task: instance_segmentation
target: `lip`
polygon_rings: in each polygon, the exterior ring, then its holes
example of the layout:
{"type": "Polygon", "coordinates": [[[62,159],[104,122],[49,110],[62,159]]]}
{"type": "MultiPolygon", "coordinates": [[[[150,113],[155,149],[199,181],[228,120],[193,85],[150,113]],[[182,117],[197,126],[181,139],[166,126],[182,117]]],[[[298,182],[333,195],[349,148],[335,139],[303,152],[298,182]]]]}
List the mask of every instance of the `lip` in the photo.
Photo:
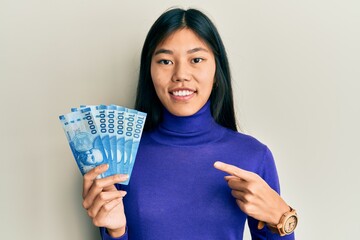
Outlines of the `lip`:
{"type": "Polygon", "coordinates": [[[172,99],[176,101],[187,101],[191,99],[191,98],[195,96],[196,90],[189,88],[185,88],[182,87],[178,88],[174,88],[169,90],[169,92],[171,99],[172,99]],[[172,93],[176,91],[188,91],[193,92],[189,95],[183,96],[177,96],[172,93]]]}

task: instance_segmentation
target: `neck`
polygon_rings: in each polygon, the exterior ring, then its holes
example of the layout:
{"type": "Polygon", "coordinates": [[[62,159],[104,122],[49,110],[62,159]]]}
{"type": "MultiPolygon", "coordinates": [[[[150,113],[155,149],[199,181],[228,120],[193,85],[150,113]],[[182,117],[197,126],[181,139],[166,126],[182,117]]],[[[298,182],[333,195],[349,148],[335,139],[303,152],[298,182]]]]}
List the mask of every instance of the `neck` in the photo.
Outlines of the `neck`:
{"type": "Polygon", "coordinates": [[[207,102],[198,112],[193,115],[189,116],[182,117],[176,116],[172,114],[165,109],[163,113],[163,120],[160,124],[158,128],[154,131],[152,135],[153,139],[159,142],[170,145],[196,145],[211,142],[218,139],[223,134],[219,134],[224,130],[215,121],[211,115],[210,102],[207,102]]]}

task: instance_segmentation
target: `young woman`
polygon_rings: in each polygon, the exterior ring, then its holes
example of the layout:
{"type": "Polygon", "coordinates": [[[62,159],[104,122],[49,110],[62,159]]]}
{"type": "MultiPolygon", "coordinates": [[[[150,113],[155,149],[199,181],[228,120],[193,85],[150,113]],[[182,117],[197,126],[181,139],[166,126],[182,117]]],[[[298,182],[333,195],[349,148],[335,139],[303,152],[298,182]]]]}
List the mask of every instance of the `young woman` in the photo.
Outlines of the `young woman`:
{"type": "Polygon", "coordinates": [[[83,205],[96,226],[100,227],[102,239],[242,239],[246,218],[253,239],[294,239],[293,231],[297,222],[296,214],[279,195],[279,184],[275,164],[271,153],[267,147],[252,137],[237,132],[229,67],[226,52],[217,30],[207,16],[195,9],[172,9],[161,15],[150,29],[143,46],[136,102],[136,110],[147,112],[148,117],[129,186],[113,185],[125,180],[127,176],[116,175],[102,179],[95,178],[107,170],[107,165],[102,165],[87,173],[84,177],[83,205]]]}

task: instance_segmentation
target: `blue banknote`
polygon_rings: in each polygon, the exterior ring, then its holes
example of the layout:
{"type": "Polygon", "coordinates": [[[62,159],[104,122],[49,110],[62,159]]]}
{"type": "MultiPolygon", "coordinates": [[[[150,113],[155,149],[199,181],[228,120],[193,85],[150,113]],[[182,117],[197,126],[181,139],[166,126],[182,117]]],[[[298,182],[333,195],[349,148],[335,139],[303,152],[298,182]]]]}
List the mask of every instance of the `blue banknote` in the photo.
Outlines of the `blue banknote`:
{"type": "Polygon", "coordinates": [[[84,174],[95,166],[105,163],[109,164],[109,169],[103,174],[99,177],[104,177],[116,174],[129,174],[128,180],[120,183],[127,185],[129,182],[136,157],[147,114],[142,112],[115,105],[82,105],[78,108],[71,108],[71,113],[59,116],[62,123],[75,159],[82,174],[84,174]]]}
{"type": "Polygon", "coordinates": [[[130,109],[126,109],[125,114],[125,135],[124,154],[124,164],[123,172],[124,174],[128,174],[130,163],[132,148],[134,129],[137,112],[136,110],[130,109]]]}
{"type": "Polygon", "coordinates": [[[116,143],[117,151],[117,157],[116,162],[117,166],[116,168],[118,173],[124,173],[124,161],[125,149],[124,151],[125,145],[125,130],[124,132],[125,125],[124,120],[125,122],[125,108],[120,106],[115,106],[117,111],[116,112],[116,123],[117,121],[116,135],[117,145],[116,143]]]}
{"type": "Polygon", "coordinates": [[[116,114],[116,106],[111,105],[109,106],[105,106],[106,108],[106,126],[109,139],[111,154],[111,167],[115,172],[117,169],[117,139],[116,132],[117,124],[115,116],[116,114]]]}
{"type": "Polygon", "coordinates": [[[116,169],[114,169],[113,158],[111,150],[110,139],[108,131],[107,122],[107,120],[106,105],[80,105],[80,108],[71,108],[71,112],[77,111],[81,109],[88,108],[90,108],[94,118],[95,124],[97,127],[99,131],[100,136],[105,152],[106,156],[109,161],[109,167],[108,171],[112,173],[116,173],[116,169]]]}
{"type": "MultiPolygon", "coordinates": [[[[132,142],[131,153],[129,161],[127,170],[127,174],[130,176],[132,172],[133,166],[134,166],[137,153],[141,138],[147,114],[142,112],[140,112],[138,111],[135,117],[135,120],[133,130],[133,135],[132,142]]],[[[127,185],[129,183],[130,177],[128,180],[123,183],[123,184],[127,185]]]]}
{"type": "MultiPolygon", "coordinates": [[[[111,150],[110,139],[108,131],[106,115],[106,106],[104,105],[99,105],[94,107],[96,108],[93,110],[94,114],[94,118],[97,120],[102,141],[107,155],[110,162],[113,159],[111,150]]],[[[113,165],[110,164],[110,168],[112,169],[113,165]]]]}
{"type": "MultiPolygon", "coordinates": [[[[104,149],[98,129],[96,125],[90,108],[84,108],[74,112],[68,114],[62,115],[59,118],[61,122],[72,152],[78,166],[78,167],[83,175],[95,167],[101,164],[108,164],[109,162],[104,149]]],[[[100,175],[100,177],[104,177],[109,176],[113,174],[110,170],[100,175]]]]}

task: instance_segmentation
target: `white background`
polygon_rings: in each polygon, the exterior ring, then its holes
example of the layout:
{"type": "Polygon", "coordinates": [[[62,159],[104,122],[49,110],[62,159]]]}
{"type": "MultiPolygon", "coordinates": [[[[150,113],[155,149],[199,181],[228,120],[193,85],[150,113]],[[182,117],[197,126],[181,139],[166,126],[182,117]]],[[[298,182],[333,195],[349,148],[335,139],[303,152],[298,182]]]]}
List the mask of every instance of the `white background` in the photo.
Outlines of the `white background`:
{"type": "Polygon", "coordinates": [[[161,13],[171,6],[196,7],[204,11],[216,24],[227,49],[232,71],[237,113],[242,131],[254,136],[269,146],[275,157],[279,173],[284,200],[298,210],[300,221],[296,234],[298,239],[319,240],[357,239],[360,232],[359,158],[360,110],[360,2],[356,0],[312,0],[194,1],[66,0],[0,0],[0,99],[1,103],[0,134],[1,161],[0,176],[0,239],[51,239],[56,240],[99,239],[98,229],[93,227],[81,205],[82,178],[73,158],[58,118],[60,114],[69,112],[70,107],[86,104],[113,103],[133,108],[141,47],[149,27],[161,13]]]}

